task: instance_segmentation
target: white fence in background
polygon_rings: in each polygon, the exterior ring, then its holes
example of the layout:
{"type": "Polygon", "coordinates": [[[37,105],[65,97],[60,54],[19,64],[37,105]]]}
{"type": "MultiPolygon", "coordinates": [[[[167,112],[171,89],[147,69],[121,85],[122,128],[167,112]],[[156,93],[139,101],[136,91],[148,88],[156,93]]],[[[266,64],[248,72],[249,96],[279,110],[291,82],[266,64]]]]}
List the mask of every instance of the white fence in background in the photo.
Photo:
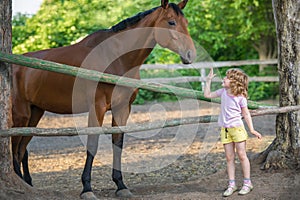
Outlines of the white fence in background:
{"type": "MultiPolygon", "coordinates": [[[[141,66],[141,70],[167,70],[190,69],[198,69],[202,75],[198,76],[184,76],[180,77],[162,78],[157,78],[141,79],[148,82],[169,84],[172,83],[196,82],[201,82],[203,88],[204,84],[206,75],[206,69],[212,68],[231,67],[235,67],[249,65],[250,68],[253,65],[277,65],[277,59],[273,59],[271,60],[250,60],[232,61],[228,61],[206,62],[199,62],[187,65],[181,64],[146,64],[141,66]]],[[[279,80],[278,76],[266,76],[262,77],[261,76],[257,77],[249,77],[249,82],[278,82],[279,80]]],[[[213,79],[213,82],[222,82],[221,78],[217,77],[213,79]]]]}

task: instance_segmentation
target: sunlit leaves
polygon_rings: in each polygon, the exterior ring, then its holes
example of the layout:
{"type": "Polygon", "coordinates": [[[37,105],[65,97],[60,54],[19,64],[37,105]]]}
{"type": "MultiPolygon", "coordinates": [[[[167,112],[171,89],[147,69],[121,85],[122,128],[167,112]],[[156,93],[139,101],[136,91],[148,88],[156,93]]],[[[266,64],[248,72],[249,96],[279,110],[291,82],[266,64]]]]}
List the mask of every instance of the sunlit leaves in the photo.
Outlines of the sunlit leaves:
{"type": "MultiPolygon", "coordinates": [[[[190,31],[193,38],[207,50],[212,57],[216,60],[222,59],[219,55],[225,56],[227,60],[238,59],[248,59],[258,57],[258,54],[254,46],[259,46],[262,39],[266,36],[276,38],[272,7],[272,2],[268,0],[202,0],[200,1],[190,1],[185,11],[189,10],[187,16],[189,20],[190,31]],[[239,47],[244,47],[244,51],[245,53],[243,57],[236,57],[233,55],[228,55],[228,51],[234,53],[234,49],[241,48],[239,47]],[[250,51],[252,55],[249,57],[250,51]]],[[[236,52],[237,55],[240,52],[236,52]]]]}
{"type": "Polygon", "coordinates": [[[139,12],[151,8],[150,0],[144,1],[141,3],[137,1],[125,1],[119,0],[115,1],[109,0],[79,0],[73,1],[51,0],[45,0],[37,14],[31,17],[29,16],[18,16],[14,18],[13,35],[13,52],[18,53],[62,46],[71,44],[86,35],[100,29],[109,28],[121,20],[139,12]]]}
{"type": "MultiPolygon", "coordinates": [[[[13,30],[13,52],[18,53],[62,46],[72,44],[76,42],[81,38],[99,29],[109,28],[120,21],[139,12],[147,10],[160,5],[160,1],[156,0],[133,1],[117,0],[76,0],[72,1],[62,0],[44,0],[40,10],[35,16],[18,16],[14,19],[13,30]]],[[[264,40],[268,37],[275,37],[275,28],[273,20],[272,7],[270,0],[202,0],[200,1],[189,1],[184,10],[185,16],[189,22],[189,30],[192,37],[196,42],[204,48],[214,60],[228,60],[249,59],[258,58],[257,49],[264,40]]],[[[167,63],[173,63],[178,61],[178,57],[166,51],[159,50],[155,50],[152,56],[146,60],[152,63],[158,60],[167,63]]]]}

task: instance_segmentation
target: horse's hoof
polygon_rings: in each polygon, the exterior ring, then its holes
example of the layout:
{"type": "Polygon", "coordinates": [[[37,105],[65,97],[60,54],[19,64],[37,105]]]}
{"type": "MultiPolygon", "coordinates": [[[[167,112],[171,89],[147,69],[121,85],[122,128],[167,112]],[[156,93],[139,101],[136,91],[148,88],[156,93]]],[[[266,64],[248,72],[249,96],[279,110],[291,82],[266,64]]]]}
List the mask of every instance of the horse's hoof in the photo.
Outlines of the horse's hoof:
{"type": "Polygon", "coordinates": [[[133,196],[133,195],[130,191],[129,189],[124,189],[116,191],[116,196],[126,198],[132,198],[133,196]]]}
{"type": "Polygon", "coordinates": [[[86,193],[82,193],[80,196],[81,199],[88,200],[99,200],[94,194],[93,192],[84,192],[86,193]]]}

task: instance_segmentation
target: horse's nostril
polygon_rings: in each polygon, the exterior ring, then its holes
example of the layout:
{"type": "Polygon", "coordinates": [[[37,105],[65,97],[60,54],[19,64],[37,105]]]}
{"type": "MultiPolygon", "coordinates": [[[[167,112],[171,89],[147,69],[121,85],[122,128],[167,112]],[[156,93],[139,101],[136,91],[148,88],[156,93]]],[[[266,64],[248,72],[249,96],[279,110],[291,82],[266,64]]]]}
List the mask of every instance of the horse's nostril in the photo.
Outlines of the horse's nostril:
{"type": "Polygon", "coordinates": [[[188,60],[191,60],[191,51],[190,50],[188,51],[186,56],[188,60]]]}
{"type": "Polygon", "coordinates": [[[188,52],[187,50],[183,56],[181,56],[181,58],[183,63],[186,64],[191,64],[194,60],[196,55],[195,55],[194,51],[190,50],[188,50],[188,52]]]}

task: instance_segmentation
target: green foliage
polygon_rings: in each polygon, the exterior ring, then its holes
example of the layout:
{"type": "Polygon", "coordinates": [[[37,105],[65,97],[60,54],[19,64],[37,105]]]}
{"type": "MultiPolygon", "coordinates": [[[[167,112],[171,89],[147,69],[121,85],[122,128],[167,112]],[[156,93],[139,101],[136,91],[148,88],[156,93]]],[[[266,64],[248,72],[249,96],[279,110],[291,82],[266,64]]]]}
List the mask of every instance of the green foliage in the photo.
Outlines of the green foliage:
{"type": "MultiPolygon", "coordinates": [[[[184,10],[185,16],[189,22],[189,31],[197,47],[198,56],[196,61],[229,60],[256,59],[259,57],[258,50],[261,43],[268,37],[275,37],[275,28],[272,10],[272,3],[268,0],[240,0],[236,1],[228,0],[202,0],[200,1],[189,1],[184,10]]],[[[62,0],[45,0],[37,14],[32,16],[19,14],[14,17],[12,22],[13,28],[13,53],[19,54],[31,51],[68,45],[74,43],[89,34],[97,30],[102,29],[109,28],[122,20],[138,13],[160,5],[160,1],[142,0],[144,1],[106,0],[76,0],[72,1],[62,0]]],[[[145,63],[163,63],[167,64],[180,63],[179,56],[170,51],[157,46],[147,59],[145,63]]],[[[278,85],[271,83],[251,83],[249,89],[250,96],[253,100],[271,97],[278,85]]],[[[136,102],[141,102],[159,98],[166,99],[174,99],[169,95],[163,95],[141,90],[136,102]]],[[[155,71],[161,77],[167,77],[180,75],[187,76],[199,76],[199,72],[194,70],[180,70],[175,72],[155,71]]],[[[263,74],[255,67],[251,67],[240,67],[250,76],[258,76],[263,74]]],[[[154,72],[141,72],[141,77],[152,77],[154,72]]],[[[199,83],[192,83],[188,86],[198,90],[201,88],[199,83]]],[[[218,75],[223,77],[227,68],[219,69],[218,75]]],[[[270,71],[265,71],[263,75],[268,75],[270,71]]]]}
{"type": "Polygon", "coordinates": [[[164,49],[157,45],[156,49],[155,47],[154,49],[148,57],[145,63],[150,64],[161,63],[165,64],[169,64],[180,63],[181,61],[179,56],[173,52],[167,49],[164,49]]]}
{"type": "MultiPolygon", "coordinates": [[[[57,47],[70,44],[87,35],[99,29],[108,28],[120,21],[137,13],[158,6],[160,1],[152,1],[148,0],[140,1],[131,1],[119,0],[115,1],[107,0],[77,0],[73,1],[51,0],[43,1],[41,8],[37,14],[31,17],[27,16],[26,19],[14,16],[13,35],[14,39],[13,48],[13,53],[22,53],[41,49],[57,47]]],[[[192,37],[196,43],[202,46],[214,60],[236,60],[257,58],[258,54],[254,47],[266,35],[271,35],[275,36],[275,28],[273,20],[272,9],[271,3],[267,0],[241,0],[237,1],[227,0],[202,0],[201,2],[197,1],[189,1],[184,11],[187,19],[189,20],[189,30],[192,37]]],[[[172,53],[159,50],[155,50],[146,62],[153,63],[161,62],[172,63],[179,62],[178,56],[172,53]]]]}
{"type": "Polygon", "coordinates": [[[166,101],[174,101],[178,99],[173,95],[166,94],[162,93],[158,93],[142,89],[139,89],[139,92],[134,102],[134,104],[143,104],[147,102],[153,101],[157,101],[161,102],[166,101]]]}
{"type": "Polygon", "coordinates": [[[19,13],[14,17],[14,18],[12,21],[12,26],[13,32],[12,43],[13,47],[17,46],[22,44],[27,40],[28,36],[32,34],[32,30],[28,29],[26,25],[27,20],[31,17],[30,16],[19,13]]]}
{"type": "Polygon", "coordinates": [[[207,50],[214,60],[237,60],[258,58],[257,47],[261,41],[261,39],[267,36],[276,37],[275,32],[275,28],[272,9],[272,3],[268,0],[241,0],[237,1],[227,0],[203,0],[199,1],[190,1],[186,11],[187,11],[189,20],[190,32],[193,38],[207,50]]]}
{"type": "Polygon", "coordinates": [[[279,94],[279,84],[277,83],[272,83],[254,82],[250,82],[249,85],[248,92],[250,99],[251,100],[255,101],[267,99],[272,99],[276,98],[279,94]]]}
{"type": "Polygon", "coordinates": [[[150,0],[146,0],[141,3],[137,1],[127,1],[117,0],[119,1],[103,0],[100,2],[97,0],[80,0],[72,1],[48,0],[43,2],[40,9],[37,14],[31,17],[20,15],[22,16],[15,16],[13,20],[13,39],[14,37],[13,50],[14,53],[21,53],[43,49],[63,46],[71,44],[75,42],[79,39],[97,30],[111,27],[122,19],[126,18],[143,10],[150,9],[149,5],[150,0]]]}

